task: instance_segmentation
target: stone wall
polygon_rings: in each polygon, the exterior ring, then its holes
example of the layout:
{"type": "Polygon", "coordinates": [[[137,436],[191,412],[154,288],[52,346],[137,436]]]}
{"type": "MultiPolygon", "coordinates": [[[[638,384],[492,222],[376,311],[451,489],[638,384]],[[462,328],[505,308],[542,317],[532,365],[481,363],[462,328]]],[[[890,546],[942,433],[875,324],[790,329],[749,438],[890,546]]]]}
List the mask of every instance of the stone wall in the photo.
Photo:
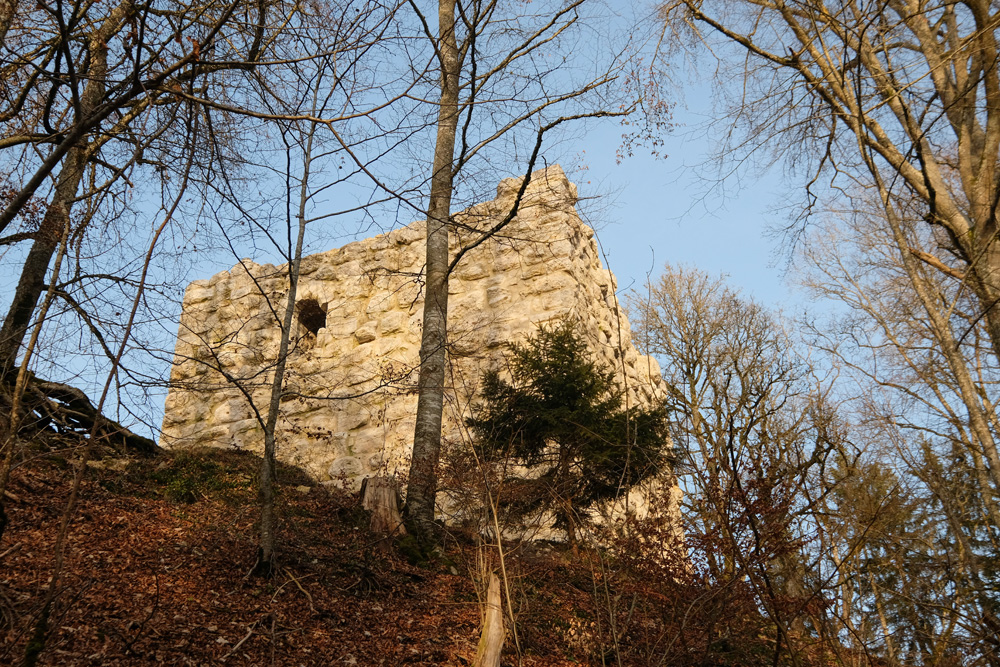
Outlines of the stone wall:
{"type": "MultiPolygon", "coordinates": [[[[424,222],[418,222],[401,229],[302,259],[293,350],[288,361],[287,390],[279,422],[278,457],[302,466],[323,480],[342,480],[351,486],[378,470],[406,470],[413,434],[422,307],[421,276],[424,248],[424,222]]],[[[630,341],[629,324],[617,306],[615,278],[602,266],[594,235],[576,214],[577,191],[557,165],[534,173],[518,215],[500,238],[487,241],[465,256],[450,283],[449,383],[445,419],[445,437],[456,442],[467,436],[462,426],[482,371],[502,361],[503,344],[535,332],[538,325],[568,316],[578,319],[594,352],[618,369],[631,406],[661,399],[664,394],[657,363],[637,353],[630,341]]],[[[248,397],[265,413],[272,369],[280,338],[275,313],[282,314],[287,290],[287,267],[242,262],[230,270],[191,284],[185,295],[161,443],[167,446],[202,445],[262,449],[262,435],[248,397]]],[[[497,188],[497,198],[464,211],[456,219],[468,229],[457,236],[452,252],[509,211],[521,180],[507,178],[497,188]]]]}

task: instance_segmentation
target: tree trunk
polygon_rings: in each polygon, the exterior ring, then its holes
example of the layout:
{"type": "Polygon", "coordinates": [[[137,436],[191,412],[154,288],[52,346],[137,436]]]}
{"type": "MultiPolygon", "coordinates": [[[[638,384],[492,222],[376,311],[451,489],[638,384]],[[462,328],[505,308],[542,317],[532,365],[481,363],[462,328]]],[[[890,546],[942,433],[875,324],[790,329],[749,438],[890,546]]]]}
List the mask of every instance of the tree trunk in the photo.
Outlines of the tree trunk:
{"type": "Polygon", "coordinates": [[[434,538],[434,517],[437,483],[437,466],[440,453],[446,357],[448,292],[449,226],[453,181],[453,159],[458,120],[459,74],[459,57],[455,33],[455,14],[456,0],[440,0],[438,50],[441,69],[441,90],[430,198],[427,215],[425,297],[418,386],[418,404],[407,494],[407,519],[410,530],[423,547],[429,546],[434,538]]]}
{"type": "MultiPolygon", "coordinates": [[[[20,403],[27,385],[29,364],[45,317],[51,305],[54,294],[54,284],[58,279],[62,262],[66,252],[69,235],[68,218],[64,218],[66,225],[62,231],[49,288],[42,306],[41,313],[25,352],[24,362],[14,378],[12,373],[0,377],[0,388],[9,384],[12,388],[9,398],[9,404],[5,406],[0,405],[0,411],[7,407],[8,413],[4,422],[6,432],[0,432],[0,452],[3,456],[0,460],[0,539],[8,523],[7,517],[3,507],[3,502],[14,458],[15,443],[23,411],[20,403]]],[[[50,592],[55,589],[57,583],[53,580],[50,586],[50,592]]],[[[84,451],[89,453],[89,447],[85,447],[84,451]]],[[[43,612],[42,619],[47,616],[43,612]]]]}
{"type": "Polygon", "coordinates": [[[371,530],[374,534],[393,536],[405,534],[399,507],[399,491],[397,482],[394,476],[379,475],[365,480],[362,486],[362,507],[371,513],[371,530]]]}
{"type": "Polygon", "coordinates": [[[294,248],[289,248],[288,280],[289,287],[283,317],[278,355],[274,371],[266,419],[264,425],[264,449],[259,486],[259,498],[261,506],[260,539],[257,561],[253,572],[259,576],[270,576],[273,570],[276,539],[276,519],[274,503],[274,494],[276,459],[276,429],[284,383],[286,365],[291,336],[305,231],[307,226],[306,213],[313,144],[316,128],[311,124],[304,148],[304,162],[297,219],[298,229],[294,248]]]}
{"type": "Polygon", "coordinates": [[[562,511],[566,527],[567,540],[571,548],[571,551],[574,557],[579,556],[579,542],[573,504],[571,498],[564,498],[562,511]]]}
{"type": "Polygon", "coordinates": [[[499,667],[505,635],[504,622],[501,607],[500,581],[495,573],[491,573],[483,617],[482,633],[478,647],[474,667],[499,667]]]}
{"type": "Polygon", "coordinates": [[[76,192],[82,178],[86,159],[84,148],[76,148],[70,152],[60,173],[57,187],[23,266],[11,305],[0,329],[0,378],[8,378],[17,365],[17,356],[25,337],[39,297],[43,290],[49,265],[61,239],[66,219],[70,216],[76,192]]]}
{"type": "MultiPolygon", "coordinates": [[[[994,485],[992,492],[1000,491],[1000,454],[977,390],[968,366],[946,316],[939,309],[928,289],[915,258],[908,251],[908,247],[900,219],[891,205],[885,185],[879,184],[887,222],[891,230],[898,249],[902,265],[912,286],[926,313],[940,350],[955,380],[957,391],[967,410],[969,429],[982,448],[987,462],[991,479],[994,485]]],[[[985,493],[992,491],[986,488],[985,493]]]]}
{"type": "MultiPolygon", "coordinates": [[[[76,145],[69,149],[63,161],[53,196],[22,270],[14,298],[0,330],[0,378],[6,377],[16,365],[16,359],[39,297],[45,284],[45,275],[71,212],[78,188],[83,177],[86,164],[94,148],[82,138],[76,145]]],[[[86,84],[80,98],[78,120],[79,123],[99,106],[106,93],[105,79],[107,72],[107,43],[123,22],[126,11],[115,12],[93,33],[88,36],[89,57],[85,74],[86,84]]]]}

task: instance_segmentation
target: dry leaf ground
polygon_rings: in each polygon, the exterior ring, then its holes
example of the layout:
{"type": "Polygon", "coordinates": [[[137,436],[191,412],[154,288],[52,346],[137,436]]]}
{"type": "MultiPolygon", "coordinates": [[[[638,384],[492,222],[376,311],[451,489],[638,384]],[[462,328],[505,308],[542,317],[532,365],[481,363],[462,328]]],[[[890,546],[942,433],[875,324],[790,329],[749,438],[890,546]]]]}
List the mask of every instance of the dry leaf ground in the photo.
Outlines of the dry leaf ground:
{"type": "MultiPolygon", "coordinates": [[[[367,529],[366,517],[353,496],[326,490],[293,468],[281,469],[282,567],[270,581],[246,576],[254,564],[256,504],[253,485],[258,459],[250,454],[214,450],[128,461],[107,459],[88,469],[80,506],[73,521],[67,565],[41,663],[48,665],[471,665],[478,636],[479,614],[473,582],[474,546],[457,541],[449,548],[449,561],[421,569],[408,564],[392,546],[379,545],[367,529]]],[[[0,664],[18,664],[52,574],[54,538],[72,479],[73,452],[61,456],[46,454],[16,467],[7,504],[10,523],[0,548],[0,664]]],[[[573,625],[574,606],[588,604],[582,585],[565,594],[564,560],[556,554],[520,562],[517,612],[523,620],[524,666],[578,665],[586,656],[568,653],[563,633],[573,625]]]]}

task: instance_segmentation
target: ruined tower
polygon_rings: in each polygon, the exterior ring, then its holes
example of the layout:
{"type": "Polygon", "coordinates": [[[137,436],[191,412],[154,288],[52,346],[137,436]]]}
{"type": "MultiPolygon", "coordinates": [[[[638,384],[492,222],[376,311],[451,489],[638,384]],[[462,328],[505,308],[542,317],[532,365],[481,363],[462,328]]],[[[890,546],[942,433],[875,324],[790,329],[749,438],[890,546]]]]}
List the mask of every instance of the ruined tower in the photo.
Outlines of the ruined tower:
{"type": "MultiPolygon", "coordinates": [[[[422,306],[421,275],[423,260],[424,222],[418,222],[392,232],[303,258],[290,357],[278,434],[278,457],[306,468],[319,478],[340,480],[351,486],[378,470],[405,470],[413,435],[422,306]]],[[[467,436],[462,423],[474,403],[477,384],[483,371],[501,362],[505,342],[521,340],[541,324],[574,317],[594,353],[615,369],[630,406],[662,400],[664,391],[657,362],[635,351],[625,315],[619,307],[614,276],[602,266],[593,231],[582,222],[575,209],[577,190],[557,165],[534,173],[516,218],[502,233],[471,250],[460,262],[450,281],[449,364],[444,437],[456,443],[467,436]]],[[[161,442],[167,446],[201,445],[261,449],[263,439],[250,399],[264,411],[280,334],[275,314],[283,311],[287,288],[287,267],[241,262],[232,269],[190,285],[185,294],[161,442]]],[[[501,181],[495,200],[473,206],[459,214],[452,253],[492,226],[510,210],[521,179],[501,181]]]]}

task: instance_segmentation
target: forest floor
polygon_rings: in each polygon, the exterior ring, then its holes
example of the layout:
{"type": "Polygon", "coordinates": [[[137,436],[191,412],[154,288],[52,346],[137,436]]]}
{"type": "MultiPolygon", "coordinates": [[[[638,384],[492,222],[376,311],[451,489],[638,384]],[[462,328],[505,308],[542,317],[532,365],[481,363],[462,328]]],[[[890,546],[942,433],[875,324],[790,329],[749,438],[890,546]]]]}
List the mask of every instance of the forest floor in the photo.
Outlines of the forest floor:
{"type": "MultiPolygon", "coordinates": [[[[260,459],[248,453],[215,450],[176,454],[165,452],[151,459],[105,459],[89,466],[69,535],[69,548],[39,665],[470,665],[476,652],[480,618],[476,581],[478,549],[471,539],[450,539],[445,560],[420,567],[408,564],[393,544],[386,544],[368,531],[368,518],[357,497],[316,484],[297,468],[280,469],[280,561],[272,579],[248,576],[255,563],[257,506],[254,483],[260,459]]],[[[54,543],[73,477],[73,454],[42,455],[15,468],[5,503],[10,521],[0,547],[0,664],[19,664],[52,579],[54,543]]],[[[518,555],[518,635],[522,665],[533,667],[591,664],[580,620],[594,604],[592,573],[559,548],[551,546],[518,555]]],[[[509,664],[519,664],[508,640],[509,664]]]]}

